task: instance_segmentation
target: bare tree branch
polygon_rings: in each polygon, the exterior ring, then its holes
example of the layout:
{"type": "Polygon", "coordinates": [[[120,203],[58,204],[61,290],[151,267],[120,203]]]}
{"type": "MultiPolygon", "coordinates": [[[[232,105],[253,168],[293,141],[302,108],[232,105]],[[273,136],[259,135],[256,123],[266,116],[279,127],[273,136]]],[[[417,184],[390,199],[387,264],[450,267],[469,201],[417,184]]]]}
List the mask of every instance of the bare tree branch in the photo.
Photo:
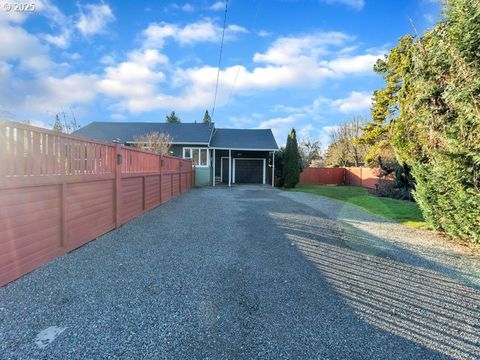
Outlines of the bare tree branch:
{"type": "Polygon", "coordinates": [[[159,154],[164,155],[168,155],[172,143],[172,139],[170,135],[163,133],[155,132],[151,132],[139,136],[135,136],[134,139],[135,143],[135,147],[139,148],[159,154]]]}

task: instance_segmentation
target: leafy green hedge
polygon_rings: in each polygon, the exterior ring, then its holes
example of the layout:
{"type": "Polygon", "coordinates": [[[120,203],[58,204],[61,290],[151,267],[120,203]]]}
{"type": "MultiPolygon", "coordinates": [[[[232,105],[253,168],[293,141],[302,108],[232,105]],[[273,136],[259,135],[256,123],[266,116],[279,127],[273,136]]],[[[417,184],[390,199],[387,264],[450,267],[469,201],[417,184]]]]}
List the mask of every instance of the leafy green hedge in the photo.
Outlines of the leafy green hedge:
{"type": "Polygon", "coordinates": [[[372,114],[375,125],[379,129],[380,118],[384,122],[398,160],[411,166],[416,182],[415,198],[422,210],[425,218],[437,229],[480,243],[480,50],[480,0],[456,0],[446,2],[444,6],[443,19],[420,38],[409,36],[404,37],[385,59],[376,64],[376,71],[384,76],[387,86],[375,93],[372,114]]]}

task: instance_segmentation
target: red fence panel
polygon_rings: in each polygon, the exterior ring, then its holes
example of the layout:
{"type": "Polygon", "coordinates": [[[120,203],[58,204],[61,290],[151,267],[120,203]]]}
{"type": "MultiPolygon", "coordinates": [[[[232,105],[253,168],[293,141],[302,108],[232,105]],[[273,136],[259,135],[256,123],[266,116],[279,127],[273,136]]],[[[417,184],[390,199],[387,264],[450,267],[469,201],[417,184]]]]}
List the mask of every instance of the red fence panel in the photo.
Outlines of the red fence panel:
{"type": "Polygon", "coordinates": [[[350,167],[346,169],[346,183],[350,185],[362,186],[367,188],[374,189],[379,182],[380,181],[379,177],[379,173],[378,169],[374,169],[366,167],[350,167]]]}
{"type": "Polygon", "coordinates": [[[160,195],[161,197],[160,179],[160,175],[154,175],[150,176],[145,176],[145,197],[144,195],[145,202],[145,210],[149,210],[159,205],[161,202],[160,195]]]}
{"type": "Polygon", "coordinates": [[[379,182],[378,170],[366,167],[349,167],[347,168],[305,168],[300,175],[300,184],[320,185],[324,185],[328,184],[337,185],[343,184],[348,185],[361,186],[374,189],[379,182]]]}
{"type": "Polygon", "coordinates": [[[82,245],[191,188],[194,174],[191,160],[159,155],[138,149],[107,143],[7,121],[0,122],[0,286],[5,284],[40,266],[50,260],[82,245]]]}
{"type": "Polygon", "coordinates": [[[341,168],[305,168],[300,175],[299,183],[302,184],[316,185],[314,184],[323,185],[333,185],[344,184],[345,180],[345,169],[341,168]]]}
{"type": "Polygon", "coordinates": [[[362,186],[362,168],[360,167],[349,167],[351,168],[346,168],[346,184],[351,185],[358,186],[362,186]]]}
{"type": "Polygon", "coordinates": [[[64,197],[66,202],[66,236],[65,243],[67,251],[75,249],[98,236],[115,228],[115,221],[113,201],[114,199],[114,182],[112,178],[111,180],[106,180],[68,184],[65,188],[66,193],[64,197]]]}

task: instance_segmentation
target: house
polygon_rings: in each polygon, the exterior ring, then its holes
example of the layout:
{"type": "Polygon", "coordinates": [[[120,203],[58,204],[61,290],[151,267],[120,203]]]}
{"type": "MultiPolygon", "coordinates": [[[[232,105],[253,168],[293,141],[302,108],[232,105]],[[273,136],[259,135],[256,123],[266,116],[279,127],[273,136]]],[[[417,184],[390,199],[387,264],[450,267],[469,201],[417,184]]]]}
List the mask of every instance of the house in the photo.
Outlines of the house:
{"type": "Polygon", "coordinates": [[[274,153],[279,149],[270,129],[237,129],[215,128],[214,123],[149,123],[125,122],[121,123],[107,122],[94,122],[76,131],[75,134],[109,142],[116,140],[127,145],[134,145],[135,137],[152,132],[168,133],[172,139],[171,155],[186,158],[191,158],[195,166],[196,186],[223,184],[230,185],[240,183],[273,184],[275,168],[274,153]]]}

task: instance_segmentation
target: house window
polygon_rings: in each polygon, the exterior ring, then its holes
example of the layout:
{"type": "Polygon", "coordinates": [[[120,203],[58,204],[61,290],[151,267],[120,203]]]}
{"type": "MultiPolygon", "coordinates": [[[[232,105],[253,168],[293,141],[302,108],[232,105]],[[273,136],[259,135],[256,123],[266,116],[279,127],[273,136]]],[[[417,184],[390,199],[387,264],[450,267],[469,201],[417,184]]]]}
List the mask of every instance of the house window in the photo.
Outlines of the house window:
{"type": "Polygon", "coordinates": [[[200,167],[204,167],[208,166],[209,162],[209,158],[208,149],[206,148],[185,148],[187,147],[183,148],[183,158],[191,158],[193,162],[194,165],[200,167]]]}

